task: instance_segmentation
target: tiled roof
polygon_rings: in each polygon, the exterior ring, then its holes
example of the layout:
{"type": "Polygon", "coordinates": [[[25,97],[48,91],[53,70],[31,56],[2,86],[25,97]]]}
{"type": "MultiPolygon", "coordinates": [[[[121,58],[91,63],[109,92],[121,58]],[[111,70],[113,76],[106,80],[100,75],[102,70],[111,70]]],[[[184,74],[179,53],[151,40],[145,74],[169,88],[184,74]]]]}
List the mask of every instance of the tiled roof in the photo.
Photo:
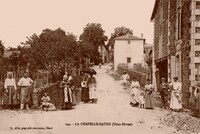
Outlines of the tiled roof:
{"type": "Polygon", "coordinates": [[[143,38],[137,37],[130,34],[125,34],[127,35],[120,36],[115,38],[115,40],[146,40],[143,38]]]}

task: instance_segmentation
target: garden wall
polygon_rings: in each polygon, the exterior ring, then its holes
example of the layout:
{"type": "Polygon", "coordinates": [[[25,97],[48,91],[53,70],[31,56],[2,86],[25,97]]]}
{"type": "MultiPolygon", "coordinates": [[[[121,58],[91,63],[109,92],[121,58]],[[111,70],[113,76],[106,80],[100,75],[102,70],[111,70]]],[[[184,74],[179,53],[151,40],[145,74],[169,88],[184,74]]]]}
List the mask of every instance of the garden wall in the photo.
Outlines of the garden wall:
{"type": "Polygon", "coordinates": [[[131,79],[132,81],[133,77],[136,77],[137,81],[140,83],[141,87],[144,87],[146,83],[146,75],[147,74],[143,73],[137,71],[131,70],[125,67],[118,66],[118,70],[117,71],[121,76],[125,70],[126,71],[130,77],[130,81],[131,79]]]}

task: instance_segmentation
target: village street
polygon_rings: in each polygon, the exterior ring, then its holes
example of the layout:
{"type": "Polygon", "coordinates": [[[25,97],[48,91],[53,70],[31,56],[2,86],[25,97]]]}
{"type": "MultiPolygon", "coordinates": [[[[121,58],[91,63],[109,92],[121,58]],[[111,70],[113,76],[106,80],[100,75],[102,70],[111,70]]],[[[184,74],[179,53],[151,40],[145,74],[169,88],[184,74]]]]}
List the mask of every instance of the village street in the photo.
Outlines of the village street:
{"type": "Polygon", "coordinates": [[[76,106],[76,108],[71,110],[62,110],[48,112],[40,111],[28,110],[30,111],[24,110],[23,111],[17,110],[12,111],[10,110],[6,110],[0,111],[0,134],[34,134],[39,133],[58,134],[89,133],[93,133],[97,134],[104,133],[119,133],[150,134],[159,134],[182,133],[177,131],[173,128],[169,128],[159,124],[160,120],[159,118],[166,113],[166,111],[157,107],[153,110],[149,110],[131,107],[129,104],[129,97],[128,92],[121,85],[121,81],[116,81],[110,74],[105,72],[108,66],[102,66],[102,68],[95,67],[97,74],[96,76],[98,84],[98,104],[84,104],[82,103],[76,106]],[[104,126],[99,125],[95,126],[89,125],[84,124],[83,122],[88,123],[96,123],[94,122],[103,123],[107,122],[107,127],[104,123],[104,126]],[[122,125],[123,122],[126,125],[122,125]]]}

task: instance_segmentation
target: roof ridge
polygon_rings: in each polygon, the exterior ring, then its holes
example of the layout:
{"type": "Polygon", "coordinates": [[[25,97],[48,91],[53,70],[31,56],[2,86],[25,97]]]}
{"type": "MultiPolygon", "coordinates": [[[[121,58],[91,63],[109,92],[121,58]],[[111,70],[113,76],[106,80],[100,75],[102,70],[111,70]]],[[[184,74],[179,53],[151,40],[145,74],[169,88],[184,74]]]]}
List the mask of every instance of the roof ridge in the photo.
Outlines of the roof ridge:
{"type": "Polygon", "coordinates": [[[125,39],[129,40],[127,39],[132,40],[146,40],[144,38],[138,37],[128,33],[125,35],[123,35],[115,38],[115,40],[127,40],[125,39]]]}

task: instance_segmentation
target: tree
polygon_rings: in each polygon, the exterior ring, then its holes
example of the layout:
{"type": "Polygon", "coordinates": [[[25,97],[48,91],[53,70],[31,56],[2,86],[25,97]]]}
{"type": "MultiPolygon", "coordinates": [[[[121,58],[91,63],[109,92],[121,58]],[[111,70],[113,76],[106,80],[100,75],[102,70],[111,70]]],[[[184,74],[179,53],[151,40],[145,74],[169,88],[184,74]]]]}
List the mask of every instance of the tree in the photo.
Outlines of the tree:
{"type": "Polygon", "coordinates": [[[123,26],[119,27],[118,27],[114,29],[114,33],[111,33],[111,37],[110,38],[107,45],[109,47],[110,45],[112,49],[114,45],[114,39],[117,37],[122,36],[128,34],[134,35],[133,34],[133,30],[132,30],[129,28],[127,28],[123,26]]]}
{"type": "Polygon", "coordinates": [[[4,51],[5,48],[3,44],[4,44],[0,39],[0,57],[3,57],[4,51]]]}
{"type": "Polygon", "coordinates": [[[105,45],[105,41],[107,41],[108,37],[104,35],[105,31],[102,29],[101,24],[97,23],[88,23],[84,29],[83,28],[83,32],[80,36],[80,40],[81,40],[86,44],[88,45],[89,44],[93,46],[92,54],[91,52],[90,55],[92,59],[90,60],[95,61],[96,61],[96,64],[99,60],[99,54],[98,50],[99,46],[104,45],[105,45]]]}
{"type": "Polygon", "coordinates": [[[55,30],[46,29],[39,35],[34,34],[26,39],[29,39],[24,43],[22,44],[25,44],[23,48],[22,57],[26,63],[30,63],[32,68],[33,67],[36,69],[46,69],[52,72],[53,74],[58,72],[60,68],[64,65],[63,63],[67,58],[71,57],[75,56],[74,55],[76,44],[77,37],[74,35],[70,33],[65,34],[65,31],[60,28],[59,28],[55,30]]]}
{"type": "Polygon", "coordinates": [[[3,44],[4,44],[0,39],[0,77],[5,74],[6,71],[6,67],[5,67],[3,55],[4,55],[4,50],[5,48],[3,44]]]}

